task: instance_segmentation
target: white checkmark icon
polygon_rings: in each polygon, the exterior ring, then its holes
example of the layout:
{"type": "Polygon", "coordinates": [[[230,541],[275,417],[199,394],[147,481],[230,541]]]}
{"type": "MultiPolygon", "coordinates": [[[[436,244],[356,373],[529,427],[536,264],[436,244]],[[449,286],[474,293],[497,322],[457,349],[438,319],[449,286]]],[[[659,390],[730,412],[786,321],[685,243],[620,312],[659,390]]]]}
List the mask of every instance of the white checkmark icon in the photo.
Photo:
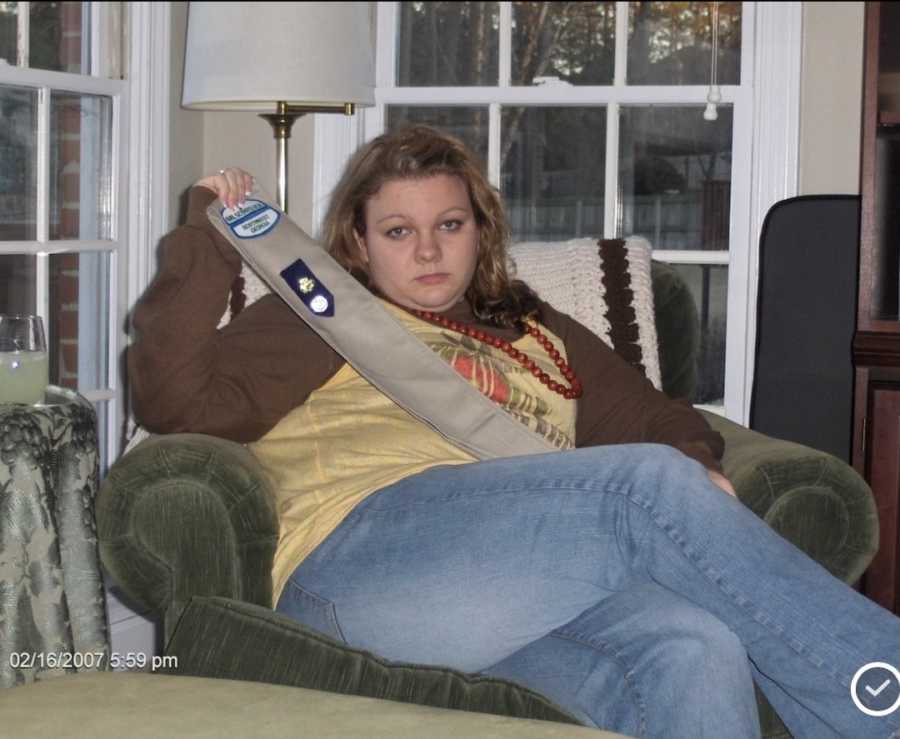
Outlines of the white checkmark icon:
{"type": "Polygon", "coordinates": [[[871,686],[866,685],[865,687],[866,691],[870,693],[873,697],[877,697],[890,683],[890,679],[886,679],[877,689],[878,690],[873,690],[871,686]]]}
{"type": "MultiPolygon", "coordinates": [[[[900,709],[900,695],[897,696],[892,705],[879,709],[873,709],[864,705],[860,697],[862,693],[862,686],[872,697],[878,697],[890,684],[900,685],[900,670],[888,663],[875,661],[864,664],[854,674],[850,687],[850,697],[857,708],[862,712],[870,716],[885,716],[900,709]],[[888,678],[876,689],[865,684],[865,675],[875,668],[888,671],[893,676],[888,678]]],[[[878,677],[877,672],[870,677],[878,677]]]]}

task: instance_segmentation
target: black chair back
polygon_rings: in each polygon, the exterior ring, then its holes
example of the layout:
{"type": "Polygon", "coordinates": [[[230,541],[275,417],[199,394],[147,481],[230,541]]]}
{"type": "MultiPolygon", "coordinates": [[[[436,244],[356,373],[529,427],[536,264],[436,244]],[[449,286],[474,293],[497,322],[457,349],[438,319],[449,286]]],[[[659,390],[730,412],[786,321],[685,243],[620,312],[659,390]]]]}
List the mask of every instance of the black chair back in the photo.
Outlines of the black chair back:
{"type": "Polygon", "coordinates": [[[853,386],[852,343],[856,322],[860,198],[848,195],[799,196],[776,203],[768,212],[761,232],[757,340],[750,418],[750,428],[777,438],[798,442],[829,453],[849,463],[851,452],[853,386]]]}

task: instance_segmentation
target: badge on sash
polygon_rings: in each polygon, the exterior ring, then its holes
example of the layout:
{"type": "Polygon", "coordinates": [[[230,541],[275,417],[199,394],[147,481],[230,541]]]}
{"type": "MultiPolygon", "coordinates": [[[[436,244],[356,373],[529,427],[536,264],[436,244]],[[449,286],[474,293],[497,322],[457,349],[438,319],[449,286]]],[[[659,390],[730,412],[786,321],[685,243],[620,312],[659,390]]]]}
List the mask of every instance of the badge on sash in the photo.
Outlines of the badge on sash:
{"type": "Polygon", "coordinates": [[[332,294],[312,272],[302,259],[298,259],[279,273],[280,275],[306,306],[316,315],[330,317],[334,315],[334,298],[332,294]]]}

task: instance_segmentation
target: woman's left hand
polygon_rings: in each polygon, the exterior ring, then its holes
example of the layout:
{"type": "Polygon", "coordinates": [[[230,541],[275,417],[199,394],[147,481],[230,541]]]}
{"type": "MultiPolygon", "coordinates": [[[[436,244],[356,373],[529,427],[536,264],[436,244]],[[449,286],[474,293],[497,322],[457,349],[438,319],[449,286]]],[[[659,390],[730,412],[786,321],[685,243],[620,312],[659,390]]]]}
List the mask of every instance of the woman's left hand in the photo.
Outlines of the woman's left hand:
{"type": "Polygon", "coordinates": [[[249,195],[253,185],[253,176],[239,168],[231,167],[226,169],[219,170],[218,174],[209,175],[197,181],[194,185],[204,187],[216,193],[224,205],[228,208],[234,208],[244,201],[245,196],[249,195]]]}
{"type": "Polygon", "coordinates": [[[737,498],[736,493],[730,481],[722,474],[716,471],[707,469],[710,480],[725,492],[734,497],[737,498]]]}

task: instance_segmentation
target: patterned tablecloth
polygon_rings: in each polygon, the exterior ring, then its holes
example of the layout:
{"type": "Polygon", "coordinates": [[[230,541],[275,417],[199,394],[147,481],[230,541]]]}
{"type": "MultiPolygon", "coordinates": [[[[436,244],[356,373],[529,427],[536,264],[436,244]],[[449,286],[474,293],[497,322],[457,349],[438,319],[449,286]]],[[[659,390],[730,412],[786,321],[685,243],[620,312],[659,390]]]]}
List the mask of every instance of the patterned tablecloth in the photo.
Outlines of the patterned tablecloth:
{"type": "Polygon", "coordinates": [[[46,405],[0,404],[0,687],[9,687],[84,669],[108,669],[108,630],[93,505],[98,485],[98,454],[96,416],[91,403],[73,391],[53,386],[48,388],[46,405]]]}

